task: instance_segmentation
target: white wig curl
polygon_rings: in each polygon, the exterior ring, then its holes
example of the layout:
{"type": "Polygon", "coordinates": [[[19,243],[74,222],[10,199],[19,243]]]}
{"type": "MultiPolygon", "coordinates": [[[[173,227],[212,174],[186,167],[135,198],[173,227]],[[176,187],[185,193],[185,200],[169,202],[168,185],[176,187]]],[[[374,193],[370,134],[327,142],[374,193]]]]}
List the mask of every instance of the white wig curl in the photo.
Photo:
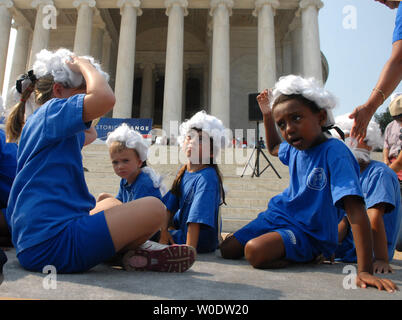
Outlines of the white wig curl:
{"type": "MultiPolygon", "coordinates": [[[[63,84],[65,87],[74,88],[80,87],[84,81],[82,74],[73,72],[65,62],[70,59],[75,54],[69,50],[64,48],[61,48],[53,52],[43,49],[36,55],[36,59],[33,66],[33,70],[36,77],[39,78],[49,74],[53,76],[55,82],[63,84]]],[[[82,58],[88,59],[95,68],[104,76],[107,81],[109,80],[109,75],[102,70],[100,64],[95,61],[93,57],[87,56],[83,56],[82,58]]]]}
{"type": "Polygon", "coordinates": [[[182,123],[179,128],[179,134],[178,141],[181,146],[184,141],[186,136],[192,129],[196,129],[201,130],[209,135],[213,140],[213,154],[214,160],[219,153],[221,149],[222,143],[226,144],[227,140],[225,128],[221,120],[211,115],[209,115],[204,111],[198,111],[194,116],[187,120],[182,123]]]}
{"type": "Polygon", "coordinates": [[[135,149],[138,154],[141,161],[145,161],[148,156],[148,148],[149,148],[148,144],[141,134],[136,131],[125,123],[123,123],[112,132],[109,133],[106,142],[109,148],[113,142],[119,142],[124,143],[126,147],[131,149],[135,149]]]}
{"type": "Polygon", "coordinates": [[[281,95],[301,95],[308,100],[312,101],[316,104],[318,108],[326,110],[327,114],[327,122],[325,123],[325,127],[329,127],[335,123],[332,111],[336,106],[337,102],[336,98],[333,94],[326,90],[313,78],[304,78],[300,76],[292,75],[288,75],[286,76],[280,77],[274,88],[272,93],[273,97],[272,96],[271,108],[277,99],[281,95]]]}
{"type": "MultiPolygon", "coordinates": [[[[373,150],[377,149],[381,149],[383,146],[383,140],[381,130],[379,124],[372,120],[368,123],[367,131],[365,141],[367,145],[373,148],[373,150]]],[[[338,116],[335,119],[336,125],[346,134],[344,135],[349,135],[353,125],[354,120],[349,118],[350,113],[346,113],[346,114],[338,116]]],[[[340,138],[336,132],[331,130],[331,132],[336,138],[340,138]]],[[[347,143],[348,147],[354,147],[352,146],[347,143]]],[[[354,141],[349,141],[352,143],[354,141]]]]}

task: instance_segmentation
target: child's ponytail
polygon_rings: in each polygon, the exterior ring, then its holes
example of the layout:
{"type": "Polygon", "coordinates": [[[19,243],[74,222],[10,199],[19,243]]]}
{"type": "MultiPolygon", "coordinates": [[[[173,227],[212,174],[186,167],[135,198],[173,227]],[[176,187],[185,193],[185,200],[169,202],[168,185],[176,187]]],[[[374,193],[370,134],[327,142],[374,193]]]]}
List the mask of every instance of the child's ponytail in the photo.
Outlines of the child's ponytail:
{"type": "Polygon", "coordinates": [[[29,98],[35,87],[35,83],[31,83],[26,90],[22,92],[20,101],[13,107],[11,112],[7,118],[6,125],[6,132],[7,142],[14,142],[18,141],[22,131],[25,121],[25,110],[26,102],[29,98]]]}

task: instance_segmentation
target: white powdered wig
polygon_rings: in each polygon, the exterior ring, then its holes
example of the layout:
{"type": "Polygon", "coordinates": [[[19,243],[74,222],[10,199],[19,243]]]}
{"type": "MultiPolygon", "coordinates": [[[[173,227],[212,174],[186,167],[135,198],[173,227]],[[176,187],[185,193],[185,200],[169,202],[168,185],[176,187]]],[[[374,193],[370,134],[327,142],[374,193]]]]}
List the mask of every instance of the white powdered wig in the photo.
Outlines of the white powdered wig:
{"type": "Polygon", "coordinates": [[[180,125],[179,130],[179,134],[178,141],[181,147],[187,135],[191,130],[195,128],[201,130],[209,135],[213,140],[213,154],[214,160],[219,153],[221,149],[222,144],[227,145],[227,140],[226,131],[224,126],[221,120],[211,115],[209,115],[204,111],[199,111],[190,119],[185,121],[180,125]]]}
{"type": "MultiPolygon", "coordinates": [[[[373,150],[377,149],[381,149],[383,146],[383,139],[381,131],[379,124],[372,120],[368,123],[367,131],[365,141],[367,145],[373,148],[373,150]]],[[[349,118],[350,113],[346,113],[335,118],[336,125],[346,134],[344,135],[349,135],[353,125],[354,120],[349,118]]],[[[346,142],[347,145],[352,148],[356,145],[356,142],[350,139],[349,138],[346,142]]],[[[337,134],[335,130],[331,130],[331,132],[335,137],[340,138],[338,134],[337,134]]]]}
{"type": "Polygon", "coordinates": [[[148,150],[149,146],[146,140],[142,137],[143,136],[125,123],[123,123],[112,132],[109,133],[106,142],[109,148],[113,142],[119,142],[124,143],[127,148],[134,149],[136,150],[138,154],[141,161],[146,161],[148,156],[148,150]]]}
{"type": "Polygon", "coordinates": [[[325,123],[325,127],[329,127],[335,123],[334,118],[332,111],[337,105],[337,100],[335,96],[331,93],[323,88],[314,78],[304,78],[300,76],[292,75],[280,77],[273,90],[272,94],[272,98],[271,107],[275,102],[277,98],[281,95],[295,95],[293,94],[301,95],[305,98],[309,100],[314,102],[320,109],[325,109],[327,113],[327,122],[325,123]]]}
{"type": "MultiPolygon", "coordinates": [[[[66,63],[75,54],[69,50],[64,48],[61,48],[53,52],[43,49],[37,55],[33,66],[33,70],[36,77],[39,78],[49,74],[53,76],[55,82],[63,84],[65,87],[74,88],[80,87],[85,82],[82,74],[73,72],[66,63]]],[[[93,57],[87,56],[83,56],[82,58],[88,59],[95,68],[104,76],[107,81],[109,80],[109,75],[102,70],[100,64],[95,61],[93,57]]]]}
{"type": "MultiPolygon", "coordinates": [[[[110,147],[113,142],[119,142],[124,143],[127,148],[136,150],[138,154],[141,161],[146,161],[148,156],[148,152],[149,146],[148,142],[143,138],[141,134],[136,131],[125,123],[123,123],[112,132],[108,134],[108,139],[107,137],[106,144],[110,147]]],[[[151,179],[155,188],[159,188],[162,195],[166,194],[167,190],[163,183],[163,177],[156,173],[152,168],[146,166],[140,170],[147,174],[151,179]]]]}

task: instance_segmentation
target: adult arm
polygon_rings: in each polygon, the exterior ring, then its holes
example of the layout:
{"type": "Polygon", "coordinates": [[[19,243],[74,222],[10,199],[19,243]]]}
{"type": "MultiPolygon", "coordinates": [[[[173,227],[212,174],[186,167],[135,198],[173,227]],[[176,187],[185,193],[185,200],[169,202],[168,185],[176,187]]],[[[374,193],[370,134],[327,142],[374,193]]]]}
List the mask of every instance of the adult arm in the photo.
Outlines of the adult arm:
{"type": "Polygon", "coordinates": [[[366,103],[356,108],[349,117],[355,120],[351,132],[351,136],[355,137],[359,140],[362,141],[366,135],[367,125],[380,105],[382,105],[386,98],[391,94],[401,81],[402,77],[402,40],[398,40],[393,43],[391,56],[386,63],[382,70],[378,81],[375,87],[366,103]]]}

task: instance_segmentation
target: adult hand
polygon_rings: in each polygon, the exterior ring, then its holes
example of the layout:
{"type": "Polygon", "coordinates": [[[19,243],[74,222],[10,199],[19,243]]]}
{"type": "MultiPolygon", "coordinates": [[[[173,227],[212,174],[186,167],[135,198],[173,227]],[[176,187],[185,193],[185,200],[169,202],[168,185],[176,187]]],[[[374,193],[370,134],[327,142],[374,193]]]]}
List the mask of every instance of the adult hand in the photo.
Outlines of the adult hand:
{"type": "Polygon", "coordinates": [[[364,139],[366,135],[366,132],[368,125],[376,110],[368,104],[364,104],[356,108],[349,116],[349,118],[354,119],[354,122],[350,133],[351,137],[355,137],[358,141],[363,142],[364,139]]]}

